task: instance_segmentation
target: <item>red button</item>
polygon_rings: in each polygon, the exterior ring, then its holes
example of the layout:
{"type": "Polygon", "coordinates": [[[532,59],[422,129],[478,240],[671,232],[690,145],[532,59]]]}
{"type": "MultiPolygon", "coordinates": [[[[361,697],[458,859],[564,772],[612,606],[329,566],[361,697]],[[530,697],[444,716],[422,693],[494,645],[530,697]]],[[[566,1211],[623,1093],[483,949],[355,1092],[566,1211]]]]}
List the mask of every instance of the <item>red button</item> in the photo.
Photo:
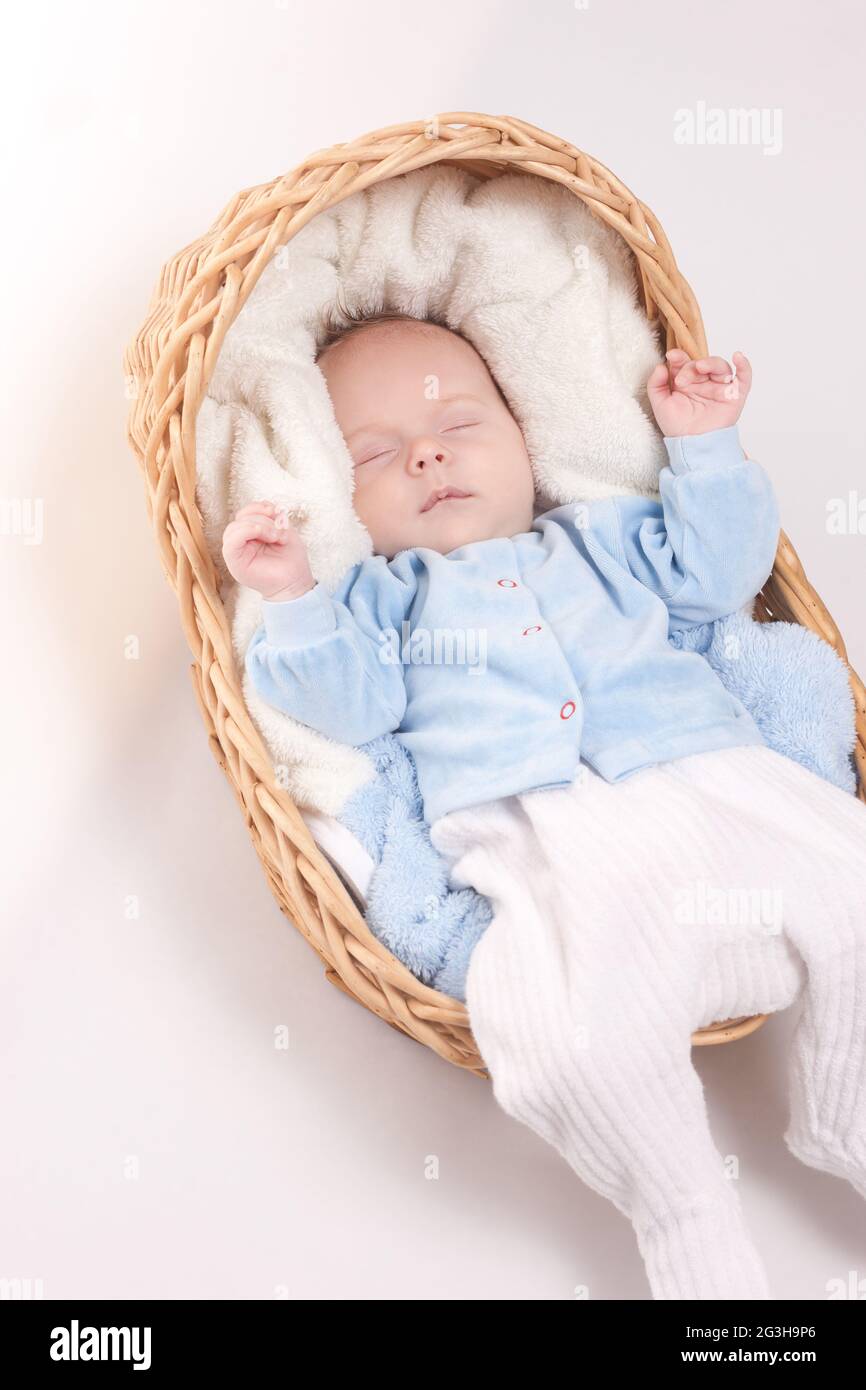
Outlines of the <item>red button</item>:
{"type": "Polygon", "coordinates": [[[574,714],[576,707],[574,701],[569,700],[561,707],[560,716],[563,719],[568,719],[574,714]]]}
{"type": "Polygon", "coordinates": [[[540,625],[534,625],[523,630],[522,635],[526,635],[532,633],[541,631],[542,629],[540,625]]]}
{"type": "Polygon", "coordinates": [[[517,587],[517,582],[512,579],[506,578],[502,578],[497,581],[498,586],[513,588],[513,587],[517,587]]]}

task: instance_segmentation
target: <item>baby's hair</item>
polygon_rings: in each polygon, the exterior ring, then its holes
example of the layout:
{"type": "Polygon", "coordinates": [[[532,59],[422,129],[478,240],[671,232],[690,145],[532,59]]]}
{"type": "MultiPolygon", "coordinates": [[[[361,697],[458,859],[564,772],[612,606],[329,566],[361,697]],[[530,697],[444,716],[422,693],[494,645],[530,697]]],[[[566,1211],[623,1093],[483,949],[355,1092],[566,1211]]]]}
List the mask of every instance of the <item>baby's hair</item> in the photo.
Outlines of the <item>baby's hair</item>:
{"type": "Polygon", "coordinates": [[[418,316],[395,310],[385,310],[369,314],[339,304],[326,311],[322,317],[320,333],[316,351],[317,360],[325,351],[365,328],[380,324],[404,322],[424,323],[454,331],[440,316],[433,314],[418,316]]]}
{"type": "Polygon", "coordinates": [[[317,363],[325,351],[353,336],[365,328],[380,324],[408,322],[441,328],[463,339],[484,361],[503,404],[511,411],[510,406],[489,364],[471,340],[459,330],[449,325],[441,315],[429,312],[422,316],[394,310],[384,310],[370,314],[351,309],[338,301],[337,306],[325,311],[321,318],[315,359],[317,363]]]}

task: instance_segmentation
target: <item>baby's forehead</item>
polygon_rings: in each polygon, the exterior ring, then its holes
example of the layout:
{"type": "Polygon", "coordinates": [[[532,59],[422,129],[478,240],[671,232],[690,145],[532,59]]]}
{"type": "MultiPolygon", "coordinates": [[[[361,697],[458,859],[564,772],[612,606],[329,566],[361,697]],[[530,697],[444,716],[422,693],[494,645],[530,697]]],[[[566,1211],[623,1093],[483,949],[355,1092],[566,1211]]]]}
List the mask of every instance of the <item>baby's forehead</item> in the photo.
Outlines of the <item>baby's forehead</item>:
{"type": "Polygon", "coordinates": [[[380,354],[386,348],[397,351],[409,350],[438,356],[447,355],[461,357],[469,363],[484,362],[475,348],[458,334],[440,326],[421,320],[398,320],[359,328],[345,339],[343,345],[355,353],[380,354]]]}
{"type": "Polygon", "coordinates": [[[318,359],[341,427],[348,438],[390,414],[401,415],[408,407],[416,410],[421,406],[432,414],[445,402],[454,402],[461,396],[473,398],[477,406],[497,413],[502,405],[510,415],[510,407],[483,356],[461,334],[425,320],[412,319],[363,324],[326,348],[318,359]]]}

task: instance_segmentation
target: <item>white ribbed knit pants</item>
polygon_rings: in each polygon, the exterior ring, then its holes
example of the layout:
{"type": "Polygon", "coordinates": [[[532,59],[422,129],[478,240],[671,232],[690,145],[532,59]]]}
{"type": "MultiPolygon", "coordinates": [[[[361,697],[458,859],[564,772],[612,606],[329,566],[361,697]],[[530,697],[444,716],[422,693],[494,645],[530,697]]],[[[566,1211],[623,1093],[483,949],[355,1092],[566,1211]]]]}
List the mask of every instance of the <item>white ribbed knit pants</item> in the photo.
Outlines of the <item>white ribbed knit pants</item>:
{"type": "Polygon", "coordinates": [[[769,1298],[765,1268],[744,1224],[738,1193],[711,1138],[703,1087],[691,1060],[691,1033],[713,1021],[779,1010],[799,1000],[788,1075],[790,1117],[784,1139],[792,1153],[809,1165],[847,1178],[866,1199],[866,805],[765,744],[698,753],[640,770],[616,785],[605,781],[583,762],[571,787],[537,790],[447,814],[431,826],[432,841],[449,862],[452,886],[471,886],[491,899],[495,913],[468,963],[467,1001],[470,1023],[500,1106],[551,1143],[590,1187],[610,1199],[633,1223],[655,1299],[769,1298]]]}

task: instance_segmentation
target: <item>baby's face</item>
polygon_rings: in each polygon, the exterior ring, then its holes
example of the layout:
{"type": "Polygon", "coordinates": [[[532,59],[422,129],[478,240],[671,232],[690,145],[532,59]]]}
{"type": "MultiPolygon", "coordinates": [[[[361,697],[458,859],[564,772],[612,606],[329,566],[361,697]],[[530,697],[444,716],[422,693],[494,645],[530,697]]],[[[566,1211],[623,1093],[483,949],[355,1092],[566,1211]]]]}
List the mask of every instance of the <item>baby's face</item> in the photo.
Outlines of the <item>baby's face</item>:
{"type": "Polygon", "coordinates": [[[338,422],[354,462],[354,509],[371,536],[375,553],[390,558],[407,548],[426,547],[444,554],[472,541],[517,535],[532,528],[535,483],[521,430],[501,398],[484,361],[465,340],[435,325],[397,322],[364,328],[325,351],[319,359],[338,422]],[[438,497],[440,490],[455,489],[455,496],[438,497]]]}

